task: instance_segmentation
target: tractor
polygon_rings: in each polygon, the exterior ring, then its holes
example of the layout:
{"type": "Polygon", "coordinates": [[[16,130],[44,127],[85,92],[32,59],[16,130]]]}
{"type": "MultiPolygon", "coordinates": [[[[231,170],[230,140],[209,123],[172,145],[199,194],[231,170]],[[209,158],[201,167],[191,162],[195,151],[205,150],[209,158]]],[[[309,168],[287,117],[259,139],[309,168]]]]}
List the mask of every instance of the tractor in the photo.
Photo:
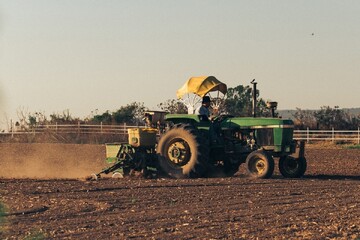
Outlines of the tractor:
{"type": "MultiPolygon", "coordinates": [[[[225,96],[227,86],[211,75],[210,77],[198,77],[190,78],[177,92],[178,98],[182,99],[187,93],[195,96],[187,99],[189,114],[165,114],[164,112],[150,111],[146,113],[147,127],[143,129],[129,129],[129,143],[120,145],[116,158],[116,164],[101,173],[107,173],[119,168],[123,169],[125,174],[132,170],[147,172],[149,168],[173,178],[191,178],[221,176],[232,176],[238,173],[241,165],[245,164],[248,176],[254,178],[270,178],[274,172],[275,164],[274,158],[278,159],[279,172],[286,178],[298,178],[303,176],[306,170],[307,164],[304,154],[305,145],[303,141],[298,142],[293,139],[294,123],[289,119],[285,119],[274,117],[256,117],[256,82],[252,80],[253,88],[253,117],[238,117],[225,114],[219,114],[211,120],[194,112],[194,99],[200,99],[217,91],[217,96],[213,98],[215,102],[213,107],[219,107],[219,94],[225,96]]],[[[277,103],[272,101],[269,105],[273,114],[277,103]]]]}

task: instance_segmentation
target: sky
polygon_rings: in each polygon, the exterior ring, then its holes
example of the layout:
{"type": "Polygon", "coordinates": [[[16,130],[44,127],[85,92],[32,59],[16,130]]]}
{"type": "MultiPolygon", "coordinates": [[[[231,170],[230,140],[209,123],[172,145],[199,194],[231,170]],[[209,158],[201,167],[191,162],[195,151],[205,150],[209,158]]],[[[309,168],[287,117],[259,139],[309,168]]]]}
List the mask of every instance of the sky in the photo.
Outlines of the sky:
{"type": "Polygon", "coordinates": [[[114,111],[133,102],[143,102],[146,107],[156,110],[159,103],[176,98],[176,91],[192,76],[214,76],[228,86],[249,85],[252,79],[256,79],[261,98],[278,102],[278,109],[318,109],[323,106],[346,108],[360,107],[360,1],[356,0],[221,0],[102,0],[0,0],[0,117],[3,122],[17,117],[18,112],[42,112],[48,115],[69,110],[72,116],[83,118],[94,112],[114,111]]]}

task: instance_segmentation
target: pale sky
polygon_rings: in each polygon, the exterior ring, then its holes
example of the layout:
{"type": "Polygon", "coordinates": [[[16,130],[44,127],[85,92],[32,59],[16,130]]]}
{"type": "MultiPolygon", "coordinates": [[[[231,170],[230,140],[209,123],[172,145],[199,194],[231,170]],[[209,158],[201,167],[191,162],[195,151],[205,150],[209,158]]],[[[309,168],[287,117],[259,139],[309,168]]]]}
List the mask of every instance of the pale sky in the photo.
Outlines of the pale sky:
{"type": "Polygon", "coordinates": [[[324,106],[347,108],[360,107],[360,1],[356,0],[200,0],[100,0],[0,0],[0,109],[2,117],[13,118],[20,108],[33,112],[40,111],[47,114],[60,113],[68,108],[73,117],[84,118],[97,108],[100,114],[107,110],[114,111],[132,102],[143,102],[146,107],[156,109],[157,104],[176,97],[176,92],[190,76],[212,75],[231,87],[249,84],[255,77],[262,98],[279,102],[278,109],[317,109],[324,106]]]}

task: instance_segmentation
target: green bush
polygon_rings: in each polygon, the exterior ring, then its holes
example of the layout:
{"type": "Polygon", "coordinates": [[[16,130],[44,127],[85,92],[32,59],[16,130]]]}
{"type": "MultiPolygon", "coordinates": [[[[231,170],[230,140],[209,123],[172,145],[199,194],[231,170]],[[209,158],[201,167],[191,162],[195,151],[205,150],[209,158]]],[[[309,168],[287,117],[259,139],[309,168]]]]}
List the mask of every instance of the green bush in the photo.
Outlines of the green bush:
{"type": "Polygon", "coordinates": [[[360,149],[360,145],[358,144],[356,145],[349,145],[344,148],[348,149],[360,149]]]}

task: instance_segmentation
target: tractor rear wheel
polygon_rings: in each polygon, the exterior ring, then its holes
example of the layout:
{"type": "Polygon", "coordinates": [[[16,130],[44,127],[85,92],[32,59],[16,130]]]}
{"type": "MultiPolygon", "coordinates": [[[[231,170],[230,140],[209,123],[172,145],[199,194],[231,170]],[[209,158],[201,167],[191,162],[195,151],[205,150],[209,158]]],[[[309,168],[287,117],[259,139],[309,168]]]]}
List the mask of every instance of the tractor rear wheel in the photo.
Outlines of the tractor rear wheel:
{"type": "Polygon", "coordinates": [[[191,125],[185,124],[178,124],[163,135],[161,137],[158,144],[157,149],[159,164],[164,172],[171,177],[178,178],[185,178],[202,177],[206,175],[209,156],[209,150],[208,141],[202,136],[198,130],[191,125]]]}
{"type": "Polygon", "coordinates": [[[298,178],[303,176],[306,170],[307,166],[307,162],[305,158],[303,157],[297,159],[293,157],[289,156],[285,156],[280,158],[279,163],[279,170],[282,175],[287,178],[298,178]]]}
{"type": "Polygon", "coordinates": [[[272,156],[261,150],[257,150],[257,151],[252,152],[247,156],[246,161],[246,165],[248,173],[251,176],[249,177],[261,179],[269,178],[272,176],[274,169],[274,160],[272,156]]]}

